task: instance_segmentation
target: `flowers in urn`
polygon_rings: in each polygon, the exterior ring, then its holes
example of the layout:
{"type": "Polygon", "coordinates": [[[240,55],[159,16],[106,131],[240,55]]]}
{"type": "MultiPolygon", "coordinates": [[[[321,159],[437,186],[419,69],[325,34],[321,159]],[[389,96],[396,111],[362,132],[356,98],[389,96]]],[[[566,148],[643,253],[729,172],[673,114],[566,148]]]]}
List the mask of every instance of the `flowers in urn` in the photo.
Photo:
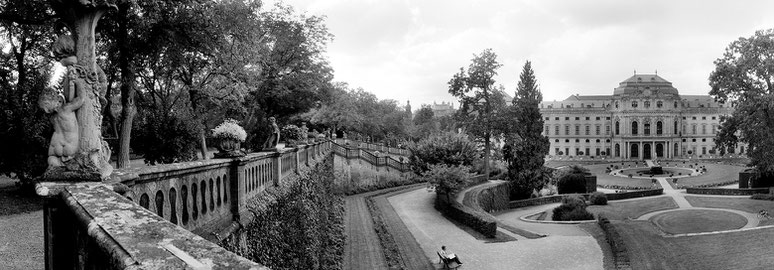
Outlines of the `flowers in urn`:
{"type": "Polygon", "coordinates": [[[238,121],[231,119],[226,119],[223,123],[219,124],[216,128],[212,129],[212,137],[218,140],[218,144],[217,144],[219,152],[215,154],[215,157],[222,158],[226,158],[244,156],[245,154],[241,149],[241,142],[244,142],[247,136],[246,131],[239,125],[238,121]]]}
{"type": "Polygon", "coordinates": [[[301,128],[295,125],[289,124],[284,126],[283,126],[281,130],[281,137],[285,139],[287,143],[286,146],[295,146],[303,139],[303,134],[301,128]]]}

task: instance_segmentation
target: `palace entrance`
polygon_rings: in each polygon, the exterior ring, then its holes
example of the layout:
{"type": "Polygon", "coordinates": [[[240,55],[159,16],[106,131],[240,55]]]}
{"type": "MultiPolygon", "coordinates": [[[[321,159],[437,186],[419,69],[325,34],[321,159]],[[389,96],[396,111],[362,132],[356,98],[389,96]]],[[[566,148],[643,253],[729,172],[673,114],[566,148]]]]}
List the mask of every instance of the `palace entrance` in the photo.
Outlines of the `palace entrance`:
{"type": "Polygon", "coordinates": [[[630,158],[639,158],[639,145],[637,144],[631,144],[630,151],[630,158]]]}
{"type": "Polygon", "coordinates": [[[646,159],[652,159],[651,152],[651,144],[649,143],[644,143],[643,146],[643,158],[646,159]]]}
{"type": "Polygon", "coordinates": [[[664,145],[661,143],[657,143],[656,146],[656,157],[659,158],[663,158],[664,156],[664,145]]]}

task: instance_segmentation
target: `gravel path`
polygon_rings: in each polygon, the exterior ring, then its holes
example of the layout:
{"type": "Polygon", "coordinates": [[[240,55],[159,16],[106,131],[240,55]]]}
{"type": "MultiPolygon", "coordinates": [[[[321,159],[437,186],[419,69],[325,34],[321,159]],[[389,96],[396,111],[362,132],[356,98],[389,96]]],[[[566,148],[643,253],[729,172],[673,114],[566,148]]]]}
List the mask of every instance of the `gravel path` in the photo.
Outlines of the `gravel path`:
{"type": "Polygon", "coordinates": [[[365,196],[361,195],[354,195],[345,198],[346,209],[345,228],[347,239],[344,251],[344,256],[343,269],[388,269],[379,241],[379,239],[374,230],[373,223],[365,201],[365,196]]]}
{"type": "Polygon", "coordinates": [[[12,215],[0,216],[0,248],[0,269],[8,270],[21,269],[44,269],[43,242],[43,215],[42,211],[32,212],[12,215]]]}

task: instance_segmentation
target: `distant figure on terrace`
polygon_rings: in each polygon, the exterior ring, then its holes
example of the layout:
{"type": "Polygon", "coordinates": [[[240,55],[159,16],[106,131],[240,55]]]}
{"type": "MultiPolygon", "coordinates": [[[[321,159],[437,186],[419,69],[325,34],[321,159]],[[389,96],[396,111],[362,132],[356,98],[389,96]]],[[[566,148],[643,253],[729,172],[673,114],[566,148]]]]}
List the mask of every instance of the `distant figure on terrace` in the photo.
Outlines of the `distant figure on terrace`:
{"type": "Polygon", "coordinates": [[[438,253],[446,260],[456,262],[456,263],[461,265],[462,264],[459,260],[458,256],[455,254],[447,250],[445,246],[442,246],[441,249],[442,250],[438,253]]]}

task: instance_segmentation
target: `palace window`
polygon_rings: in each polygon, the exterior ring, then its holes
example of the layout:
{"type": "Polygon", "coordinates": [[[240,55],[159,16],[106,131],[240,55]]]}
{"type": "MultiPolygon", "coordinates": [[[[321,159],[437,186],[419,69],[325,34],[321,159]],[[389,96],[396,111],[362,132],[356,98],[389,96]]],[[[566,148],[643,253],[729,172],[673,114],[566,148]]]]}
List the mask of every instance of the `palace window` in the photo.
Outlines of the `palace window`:
{"type": "Polygon", "coordinates": [[[620,124],[617,120],[615,123],[615,134],[618,135],[620,134],[620,124]]]}
{"type": "Polygon", "coordinates": [[[674,130],[673,128],[674,133],[677,133],[678,131],[678,121],[675,121],[674,124],[674,130]]]}
{"type": "Polygon", "coordinates": [[[599,125],[597,125],[595,131],[596,131],[596,135],[600,135],[600,131],[601,129],[599,125]]]}
{"type": "Polygon", "coordinates": [[[581,126],[577,125],[575,127],[575,135],[580,135],[580,127],[581,126]]]}
{"type": "Polygon", "coordinates": [[[585,120],[588,120],[586,121],[590,120],[590,117],[585,117],[585,120]]]}
{"type": "Polygon", "coordinates": [[[633,121],[632,124],[631,131],[632,135],[637,135],[638,133],[638,125],[637,121],[633,121]]]}
{"type": "Polygon", "coordinates": [[[650,106],[650,101],[644,101],[644,108],[649,108],[650,106]]]}
{"type": "Polygon", "coordinates": [[[661,101],[657,101],[656,105],[658,109],[659,108],[662,108],[663,106],[663,102],[661,101]]]}
{"type": "Polygon", "coordinates": [[[545,135],[550,135],[550,127],[551,126],[547,125],[545,127],[545,135]]]}
{"type": "Polygon", "coordinates": [[[587,125],[585,127],[585,135],[590,135],[590,127],[591,126],[587,125]]]}
{"type": "Polygon", "coordinates": [[[651,126],[649,122],[645,122],[647,123],[644,123],[644,135],[650,135],[650,128],[651,126]]]}
{"type": "Polygon", "coordinates": [[[615,103],[615,107],[616,109],[619,108],[619,103],[617,100],[615,103]]]}
{"type": "Polygon", "coordinates": [[[712,134],[715,134],[716,132],[717,125],[716,127],[716,125],[712,125],[712,134]]]}
{"type": "Polygon", "coordinates": [[[663,125],[661,121],[658,121],[656,124],[656,134],[658,135],[662,135],[663,133],[663,125]]]}
{"type": "Polygon", "coordinates": [[[638,106],[638,105],[637,101],[632,101],[632,106],[633,108],[637,108],[638,106]]]}
{"type": "Polygon", "coordinates": [[[706,134],[706,124],[704,125],[702,125],[702,134],[706,134]]]}
{"type": "Polygon", "coordinates": [[[570,135],[570,125],[565,125],[565,135],[570,135]]]}
{"type": "Polygon", "coordinates": [[[559,135],[560,127],[559,125],[555,125],[555,135],[559,135]]]}
{"type": "Polygon", "coordinates": [[[674,108],[678,108],[678,103],[676,100],[674,103],[674,108]]]}
{"type": "Polygon", "coordinates": [[[697,134],[697,128],[696,124],[693,124],[692,127],[692,134],[697,134]]]}
{"type": "Polygon", "coordinates": [[[606,130],[605,135],[610,135],[610,127],[611,126],[607,125],[605,127],[606,130]]]}

